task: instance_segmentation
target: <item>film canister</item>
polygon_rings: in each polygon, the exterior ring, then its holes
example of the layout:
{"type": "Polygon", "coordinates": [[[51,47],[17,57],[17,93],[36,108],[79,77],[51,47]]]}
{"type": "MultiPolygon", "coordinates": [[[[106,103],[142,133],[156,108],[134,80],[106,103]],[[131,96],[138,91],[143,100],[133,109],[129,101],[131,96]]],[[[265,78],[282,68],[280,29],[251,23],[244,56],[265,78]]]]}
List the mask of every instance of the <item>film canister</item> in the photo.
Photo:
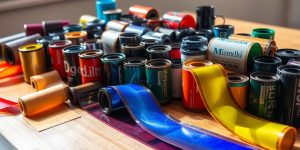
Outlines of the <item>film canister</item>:
{"type": "Polygon", "coordinates": [[[126,84],[130,84],[130,83],[143,85],[146,86],[146,79],[145,64],[147,60],[146,58],[138,57],[131,57],[133,58],[128,58],[124,61],[123,66],[123,71],[124,69],[123,76],[123,83],[126,84]]]}
{"type": "Polygon", "coordinates": [[[175,29],[194,28],[196,27],[196,23],[194,17],[186,13],[171,11],[166,13],[162,16],[163,26],[167,28],[173,29],[177,30],[175,29]]]}
{"type": "Polygon", "coordinates": [[[246,108],[248,102],[248,98],[249,82],[249,77],[244,75],[232,73],[229,73],[227,77],[228,81],[228,83],[232,96],[233,96],[235,101],[239,107],[239,108],[244,109],[246,108]]]}
{"type": "Polygon", "coordinates": [[[126,44],[122,44],[121,50],[126,56],[126,58],[135,57],[145,57],[146,53],[145,48],[145,44],[143,43],[124,43],[126,44]]]}
{"type": "Polygon", "coordinates": [[[261,38],[265,39],[274,40],[275,34],[275,30],[267,28],[256,28],[252,30],[252,36],[254,37],[261,38]]]}
{"type": "Polygon", "coordinates": [[[253,67],[252,72],[268,72],[276,74],[277,70],[277,67],[282,63],[281,59],[277,57],[267,56],[258,56],[256,57],[255,57],[253,61],[254,61],[254,63],[253,67]]]}
{"type": "Polygon", "coordinates": [[[86,107],[84,106],[89,106],[92,104],[97,103],[98,97],[98,91],[102,86],[101,84],[97,83],[90,83],[92,82],[88,83],[72,87],[69,87],[67,90],[68,96],[70,101],[72,105],[79,106],[82,108],[86,107]]]}
{"type": "Polygon", "coordinates": [[[87,32],[85,31],[75,31],[73,32],[69,32],[65,34],[65,39],[70,40],[72,43],[72,45],[80,45],[80,44],[85,42],[87,38],[87,32]]]}
{"type": "Polygon", "coordinates": [[[184,38],[183,37],[180,50],[181,52],[181,58],[182,62],[185,62],[193,60],[204,60],[206,59],[207,47],[207,38],[202,36],[189,36],[184,38]]]}
{"type": "Polygon", "coordinates": [[[106,30],[111,30],[119,32],[124,32],[126,28],[129,24],[127,22],[115,20],[111,20],[113,21],[109,21],[106,25],[106,29],[104,30],[108,31],[106,30]]]}
{"type": "Polygon", "coordinates": [[[181,52],[180,51],[181,43],[172,43],[168,45],[172,46],[171,47],[171,49],[169,53],[170,53],[170,59],[181,59],[181,52]]]}
{"type": "Polygon", "coordinates": [[[121,32],[113,31],[111,30],[110,30],[103,32],[103,33],[101,38],[103,42],[103,45],[102,43],[104,54],[117,53],[121,52],[120,51],[119,34],[120,36],[121,32]]]}
{"type": "Polygon", "coordinates": [[[280,58],[282,60],[282,64],[284,65],[288,63],[287,62],[291,59],[300,59],[300,50],[294,49],[279,49],[275,52],[275,56],[280,58]]]}
{"type": "Polygon", "coordinates": [[[171,40],[169,36],[165,34],[157,32],[150,31],[146,33],[142,36],[142,39],[153,39],[159,41],[160,44],[164,44],[172,42],[171,41],[171,40]]]}
{"type": "Polygon", "coordinates": [[[123,43],[124,44],[139,43],[141,41],[141,37],[136,33],[131,33],[127,32],[129,33],[121,33],[119,36],[120,47],[121,47],[123,43]]]}
{"type": "Polygon", "coordinates": [[[214,37],[226,38],[226,39],[232,34],[234,34],[234,26],[230,25],[216,25],[216,27],[215,25],[213,29],[214,35],[214,37]]]}
{"type": "Polygon", "coordinates": [[[110,9],[112,10],[107,10],[103,12],[103,18],[104,16],[103,20],[108,21],[106,22],[113,20],[120,20],[121,14],[122,14],[122,10],[120,9],[110,9]]]}
{"type": "Polygon", "coordinates": [[[140,36],[141,36],[150,31],[152,30],[146,27],[134,25],[128,25],[125,29],[125,31],[123,32],[128,33],[136,33],[140,36]]]}
{"type": "MultiPolygon", "coordinates": [[[[107,10],[111,10],[116,9],[116,0],[96,0],[96,10],[97,16],[100,20],[104,20],[104,17],[103,12],[107,10]]],[[[107,22],[106,19],[105,22],[107,22]]]]}
{"type": "Polygon", "coordinates": [[[155,39],[142,39],[141,42],[144,43],[145,47],[145,49],[146,49],[151,46],[156,45],[160,44],[159,43],[159,41],[155,39]]]}
{"type": "Polygon", "coordinates": [[[125,58],[125,54],[121,53],[116,53],[112,54],[108,54],[101,57],[101,62],[102,60],[104,74],[103,74],[105,78],[105,85],[107,86],[118,85],[122,84],[123,65],[123,63],[126,57],[125,58]]]}
{"type": "Polygon", "coordinates": [[[146,57],[148,60],[161,58],[162,59],[169,59],[170,57],[171,46],[167,45],[155,45],[148,47],[146,50],[146,57]]]}
{"type": "Polygon", "coordinates": [[[159,17],[158,11],[152,7],[146,6],[136,5],[132,5],[134,6],[129,7],[129,14],[131,14],[137,16],[138,18],[153,19],[153,18],[158,19],[159,17]]]}
{"type": "Polygon", "coordinates": [[[160,104],[165,104],[171,101],[172,95],[172,88],[171,84],[172,80],[171,75],[171,61],[166,59],[154,59],[146,62],[146,76],[147,86],[153,93],[157,99],[160,104]]]}
{"type": "Polygon", "coordinates": [[[71,23],[67,20],[52,20],[48,21],[42,21],[42,23],[44,31],[44,35],[48,35],[49,33],[58,32],[63,32],[63,26],[66,26],[70,24],[71,23]]]}

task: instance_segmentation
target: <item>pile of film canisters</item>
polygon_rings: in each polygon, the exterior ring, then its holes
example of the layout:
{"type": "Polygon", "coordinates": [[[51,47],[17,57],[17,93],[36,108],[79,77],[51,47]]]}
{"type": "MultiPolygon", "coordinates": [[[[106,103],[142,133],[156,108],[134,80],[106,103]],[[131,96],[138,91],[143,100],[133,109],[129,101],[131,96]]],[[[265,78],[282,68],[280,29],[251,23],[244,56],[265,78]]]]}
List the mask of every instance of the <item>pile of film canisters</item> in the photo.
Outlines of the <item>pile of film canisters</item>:
{"type": "Polygon", "coordinates": [[[117,8],[116,2],[112,1],[103,3],[96,1],[97,17],[89,15],[80,16],[80,24],[72,24],[67,20],[42,21],[41,23],[30,23],[24,25],[25,32],[4,38],[9,40],[0,40],[1,48],[1,56],[8,64],[15,65],[22,64],[25,82],[29,83],[32,76],[53,70],[57,70],[61,77],[70,87],[74,87],[91,82],[99,83],[102,87],[107,86],[133,83],[143,85],[150,89],[161,104],[168,104],[171,100],[180,99],[186,109],[193,111],[205,111],[205,107],[202,101],[194,80],[188,69],[211,65],[215,63],[221,64],[228,70],[228,84],[239,107],[257,116],[265,119],[300,127],[300,51],[293,49],[278,49],[274,40],[275,30],[266,28],[259,28],[253,29],[251,34],[245,33],[234,34],[234,25],[225,24],[224,16],[222,25],[215,25],[215,15],[213,6],[199,6],[196,10],[196,20],[191,14],[180,12],[170,11],[160,16],[157,10],[153,7],[136,5],[130,7],[127,15],[122,10],[117,8]]]}

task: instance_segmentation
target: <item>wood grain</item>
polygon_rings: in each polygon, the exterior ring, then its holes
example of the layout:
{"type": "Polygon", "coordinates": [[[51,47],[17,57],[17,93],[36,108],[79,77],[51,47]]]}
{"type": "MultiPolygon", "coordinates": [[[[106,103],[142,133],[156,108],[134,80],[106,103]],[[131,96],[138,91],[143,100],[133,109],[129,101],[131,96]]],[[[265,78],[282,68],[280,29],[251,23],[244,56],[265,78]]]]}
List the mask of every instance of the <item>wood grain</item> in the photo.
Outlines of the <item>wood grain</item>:
{"type": "MultiPolygon", "coordinates": [[[[42,132],[38,132],[24,120],[23,115],[13,116],[0,116],[0,133],[14,146],[18,149],[99,149],[139,149],[151,149],[151,148],[131,138],[130,138],[114,129],[99,121],[80,109],[76,109],[76,112],[80,114],[81,118],[50,129],[42,132]]],[[[171,104],[164,107],[165,111],[174,117],[188,124],[198,126],[224,136],[237,140],[240,140],[211,118],[208,113],[196,113],[185,110],[181,105],[181,101],[174,101],[171,104]]],[[[226,19],[226,24],[230,24],[235,26],[236,33],[251,33],[252,28],[261,27],[265,27],[272,28],[276,30],[275,40],[279,48],[300,48],[300,43],[299,39],[300,35],[300,30],[291,29],[287,28],[255,23],[232,19],[226,19]]],[[[18,97],[25,95],[34,91],[27,83],[18,83],[4,87],[0,85],[0,95],[1,97],[16,101],[18,97]]],[[[299,132],[298,133],[297,141],[295,145],[295,149],[300,149],[300,139],[299,132]]]]}

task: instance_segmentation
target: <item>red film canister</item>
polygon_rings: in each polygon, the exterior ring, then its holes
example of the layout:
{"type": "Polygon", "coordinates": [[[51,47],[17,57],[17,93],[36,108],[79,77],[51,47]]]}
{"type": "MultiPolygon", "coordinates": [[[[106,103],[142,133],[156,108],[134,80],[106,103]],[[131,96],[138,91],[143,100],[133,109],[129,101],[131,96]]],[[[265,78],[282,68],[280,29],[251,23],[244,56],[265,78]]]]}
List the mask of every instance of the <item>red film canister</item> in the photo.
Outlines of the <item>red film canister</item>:
{"type": "Polygon", "coordinates": [[[159,15],[157,10],[152,7],[147,6],[135,5],[134,5],[129,8],[129,14],[136,16],[139,18],[152,19],[158,19],[159,15]]]}
{"type": "Polygon", "coordinates": [[[181,43],[174,43],[170,44],[171,47],[172,48],[170,52],[169,51],[170,55],[170,59],[181,59],[181,54],[180,49],[181,43]]]}
{"type": "Polygon", "coordinates": [[[41,35],[42,37],[44,34],[43,24],[41,23],[31,23],[29,24],[24,24],[24,26],[25,32],[27,36],[32,35],[37,33],[41,35]]]}
{"type": "Polygon", "coordinates": [[[177,29],[192,28],[196,29],[196,22],[194,18],[190,15],[186,13],[178,12],[171,11],[164,14],[162,18],[164,27],[172,29],[177,29]]]}
{"type": "Polygon", "coordinates": [[[85,51],[78,53],[79,57],[80,71],[81,75],[82,83],[83,84],[90,82],[96,82],[103,83],[103,81],[102,70],[103,70],[101,62],[100,57],[103,56],[103,51],[101,50],[88,50],[90,51],[85,51]]]}
{"type": "Polygon", "coordinates": [[[62,49],[71,45],[72,43],[71,41],[67,40],[61,40],[59,41],[55,41],[49,44],[49,51],[51,59],[53,69],[57,70],[62,78],[64,79],[68,76],[67,75],[65,71],[64,64],[64,59],[62,49]]]}

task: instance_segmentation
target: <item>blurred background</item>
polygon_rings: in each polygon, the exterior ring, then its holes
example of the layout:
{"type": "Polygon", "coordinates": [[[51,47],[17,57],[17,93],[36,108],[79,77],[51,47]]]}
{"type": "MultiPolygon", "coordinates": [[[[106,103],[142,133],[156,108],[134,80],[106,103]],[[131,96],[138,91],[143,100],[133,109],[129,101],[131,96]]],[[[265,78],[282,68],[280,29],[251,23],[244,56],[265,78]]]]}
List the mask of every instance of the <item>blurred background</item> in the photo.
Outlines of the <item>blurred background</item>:
{"type": "MultiPolygon", "coordinates": [[[[242,0],[244,1],[236,0],[217,1],[209,0],[117,0],[118,7],[122,9],[123,13],[127,13],[129,7],[136,4],[152,6],[158,10],[162,14],[167,11],[173,10],[194,12],[196,7],[196,6],[207,5],[215,5],[216,14],[227,17],[251,21],[256,22],[288,27],[293,28],[300,28],[300,0],[242,0]]],[[[0,28],[0,37],[5,36],[23,31],[23,23],[31,23],[40,22],[43,20],[64,19],[68,19],[73,23],[77,23],[81,15],[86,14],[96,15],[95,6],[95,0],[0,0],[0,21],[1,19],[0,28]]]]}

